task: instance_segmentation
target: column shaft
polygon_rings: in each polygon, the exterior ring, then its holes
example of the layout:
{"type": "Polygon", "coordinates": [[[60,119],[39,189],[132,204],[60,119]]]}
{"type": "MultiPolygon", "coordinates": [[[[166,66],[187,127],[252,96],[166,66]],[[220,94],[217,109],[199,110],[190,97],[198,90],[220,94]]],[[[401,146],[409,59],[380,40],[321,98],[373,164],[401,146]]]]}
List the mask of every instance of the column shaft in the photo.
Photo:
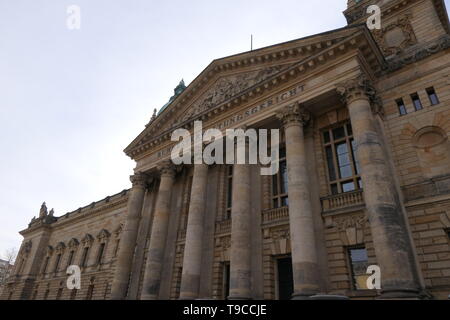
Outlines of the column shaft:
{"type": "Polygon", "coordinates": [[[369,97],[367,93],[367,84],[360,80],[352,82],[339,92],[346,98],[356,144],[356,152],[360,167],[365,200],[377,261],[381,269],[382,291],[384,296],[397,298],[417,296],[420,286],[418,282],[413,250],[406,224],[398,193],[390,176],[390,172],[383,148],[383,141],[378,133],[372,113],[369,97]]]}
{"type": "Polygon", "coordinates": [[[207,191],[208,166],[204,164],[196,164],[194,170],[189,208],[183,264],[182,276],[180,294],[180,299],[194,299],[198,298],[199,291],[202,254],[202,244],[204,224],[205,198],[207,191]]]}
{"type": "Polygon", "coordinates": [[[132,264],[140,218],[146,187],[146,176],[142,174],[138,174],[130,177],[133,184],[129,197],[127,207],[127,217],[121,239],[113,282],[111,290],[111,300],[120,300],[126,298],[132,264]]]}
{"type": "Polygon", "coordinates": [[[283,122],[286,136],[286,148],[288,179],[289,216],[294,288],[293,298],[298,298],[307,297],[318,293],[319,289],[319,282],[315,232],[314,231],[313,213],[309,189],[310,184],[307,163],[305,147],[303,126],[309,121],[309,113],[298,104],[294,104],[285,108],[279,116],[283,122]]]}
{"type": "Polygon", "coordinates": [[[161,274],[165,250],[170,213],[170,203],[175,174],[175,172],[171,165],[167,165],[161,169],[161,177],[157,200],[154,211],[154,215],[147,258],[146,267],[144,276],[143,291],[141,295],[141,300],[154,300],[158,298],[161,281],[161,274]]]}
{"type": "Polygon", "coordinates": [[[250,165],[246,164],[234,165],[232,188],[232,211],[231,215],[232,219],[231,236],[230,265],[230,295],[229,299],[240,300],[247,300],[251,298],[251,259],[250,216],[251,206],[250,208],[251,176],[250,165]]]}

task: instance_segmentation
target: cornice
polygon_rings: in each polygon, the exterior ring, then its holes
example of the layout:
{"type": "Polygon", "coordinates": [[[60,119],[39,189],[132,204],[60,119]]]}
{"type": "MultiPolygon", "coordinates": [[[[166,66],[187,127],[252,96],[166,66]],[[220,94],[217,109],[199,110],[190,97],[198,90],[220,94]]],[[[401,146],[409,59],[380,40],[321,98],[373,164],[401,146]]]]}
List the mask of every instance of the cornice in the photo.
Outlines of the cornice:
{"type": "MultiPolygon", "coordinates": [[[[348,24],[361,23],[368,16],[367,12],[367,7],[374,2],[370,0],[366,0],[362,2],[347,9],[343,13],[347,20],[348,24]]],[[[397,0],[399,1],[394,1],[390,4],[388,3],[383,5],[382,10],[382,18],[388,17],[396,13],[412,3],[422,1],[424,0],[397,0]]],[[[444,0],[432,0],[437,12],[439,18],[446,32],[450,34],[450,29],[449,20],[444,0]]]]}
{"type": "Polygon", "coordinates": [[[450,48],[450,35],[446,34],[434,42],[423,47],[396,58],[389,60],[387,66],[385,73],[391,73],[399,70],[406,66],[428,58],[430,56],[450,48]]]}
{"type": "MultiPolygon", "coordinates": [[[[343,13],[346,19],[348,24],[351,24],[365,22],[365,18],[369,16],[367,12],[367,7],[373,4],[373,1],[369,0],[364,1],[352,6],[344,11],[343,13]]],[[[400,0],[394,1],[390,4],[388,3],[383,5],[381,14],[382,18],[388,17],[395,13],[404,8],[411,3],[418,0],[400,0]]]]}
{"type": "MultiPolygon", "coordinates": [[[[235,108],[242,104],[258,97],[283,85],[288,82],[306,75],[319,67],[352,49],[359,49],[366,57],[372,68],[374,73],[380,73],[384,67],[384,59],[376,44],[367,28],[364,25],[354,26],[355,32],[348,34],[346,38],[341,38],[339,42],[329,40],[324,43],[319,42],[313,46],[320,49],[320,50],[297,62],[291,66],[284,69],[263,81],[243,91],[229,99],[190,119],[164,131],[157,135],[152,135],[150,129],[146,135],[142,134],[138,137],[141,140],[133,146],[133,142],[125,151],[128,156],[136,160],[147,154],[148,152],[157,148],[165,142],[170,140],[171,133],[177,128],[181,128],[190,129],[193,125],[194,121],[199,120],[203,121],[212,119],[227,110],[235,108]]],[[[185,92],[190,90],[186,89],[185,92]]]]}
{"type": "Polygon", "coordinates": [[[56,227],[62,226],[68,223],[72,223],[79,220],[92,218],[95,215],[101,213],[106,213],[116,209],[126,204],[128,200],[129,188],[115,195],[111,196],[99,201],[93,203],[87,206],[68,213],[62,216],[54,219],[56,220],[50,224],[45,224],[41,223],[32,225],[26,229],[20,232],[21,235],[25,235],[41,229],[45,229],[50,230],[56,227]]]}

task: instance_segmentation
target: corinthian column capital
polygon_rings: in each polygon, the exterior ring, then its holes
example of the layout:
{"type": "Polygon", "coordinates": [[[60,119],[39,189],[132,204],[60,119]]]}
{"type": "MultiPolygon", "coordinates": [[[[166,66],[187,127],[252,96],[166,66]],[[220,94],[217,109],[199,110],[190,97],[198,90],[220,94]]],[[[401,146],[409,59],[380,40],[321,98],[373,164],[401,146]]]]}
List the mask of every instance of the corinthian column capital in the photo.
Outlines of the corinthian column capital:
{"type": "Polygon", "coordinates": [[[167,160],[162,162],[158,165],[158,170],[160,173],[162,178],[164,176],[170,177],[174,177],[176,173],[176,168],[174,164],[173,164],[171,160],[167,160]]]}
{"type": "Polygon", "coordinates": [[[285,107],[277,114],[277,118],[282,121],[284,127],[286,127],[295,124],[299,124],[305,127],[310,123],[311,119],[311,113],[298,102],[294,103],[285,107]]]}
{"type": "Polygon", "coordinates": [[[376,95],[376,91],[371,82],[366,77],[362,74],[355,78],[347,80],[337,85],[336,89],[338,93],[342,98],[345,103],[350,104],[353,100],[360,99],[366,99],[372,101],[376,95]]]}
{"type": "Polygon", "coordinates": [[[135,187],[139,187],[144,188],[147,186],[148,178],[148,177],[146,174],[142,173],[137,173],[131,176],[130,175],[130,180],[132,183],[133,188],[135,187]]]}

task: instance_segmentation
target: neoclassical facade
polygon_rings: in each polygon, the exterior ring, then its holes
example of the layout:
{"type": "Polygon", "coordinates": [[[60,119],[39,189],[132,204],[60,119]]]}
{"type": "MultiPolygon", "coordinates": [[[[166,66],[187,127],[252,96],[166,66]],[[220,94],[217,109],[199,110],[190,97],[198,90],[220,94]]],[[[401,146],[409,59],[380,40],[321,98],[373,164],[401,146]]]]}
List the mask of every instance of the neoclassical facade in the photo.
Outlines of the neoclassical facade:
{"type": "Polygon", "coordinates": [[[57,218],[43,205],[39,214],[21,234],[24,238],[14,270],[2,295],[3,299],[300,299],[321,295],[338,295],[356,299],[446,299],[450,292],[450,27],[444,0],[395,0],[387,1],[349,0],[345,16],[349,24],[343,28],[215,60],[187,87],[182,82],[175,90],[175,94],[159,113],[154,115],[139,136],[124,151],[136,162],[131,188],[57,218]],[[176,142],[171,141],[171,133],[178,127],[193,131],[194,121],[202,121],[204,129],[216,128],[222,131],[232,128],[279,129],[281,134],[279,172],[272,176],[260,175],[260,165],[240,164],[233,165],[217,164],[174,165],[169,156],[176,142]],[[368,30],[366,7],[378,4],[382,11],[382,29],[368,30]],[[81,269],[81,289],[69,290],[66,286],[68,265],[79,265],[81,269]],[[367,288],[367,267],[377,264],[381,271],[381,290],[367,288]]]}

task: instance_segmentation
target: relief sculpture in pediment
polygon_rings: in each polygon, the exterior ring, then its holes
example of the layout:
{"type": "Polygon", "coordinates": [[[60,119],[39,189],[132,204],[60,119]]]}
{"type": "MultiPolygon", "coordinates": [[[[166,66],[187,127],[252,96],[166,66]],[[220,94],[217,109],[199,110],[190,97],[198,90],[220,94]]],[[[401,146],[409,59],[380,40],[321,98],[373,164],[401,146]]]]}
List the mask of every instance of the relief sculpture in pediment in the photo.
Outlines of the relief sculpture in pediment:
{"type": "MultiPolygon", "coordinates": [[[[195,103],[188,110],[178,121],[181,122],[185,121],[229,99],[256,84],[265,80],[282,69],[282,66],[277,66],[275,67],[270,67],[263,70],[242,74],[232,77],[224,78],[220,79],[195,103]]],[[[179,122],[174,122],[174,125],[179,122]]]]}

